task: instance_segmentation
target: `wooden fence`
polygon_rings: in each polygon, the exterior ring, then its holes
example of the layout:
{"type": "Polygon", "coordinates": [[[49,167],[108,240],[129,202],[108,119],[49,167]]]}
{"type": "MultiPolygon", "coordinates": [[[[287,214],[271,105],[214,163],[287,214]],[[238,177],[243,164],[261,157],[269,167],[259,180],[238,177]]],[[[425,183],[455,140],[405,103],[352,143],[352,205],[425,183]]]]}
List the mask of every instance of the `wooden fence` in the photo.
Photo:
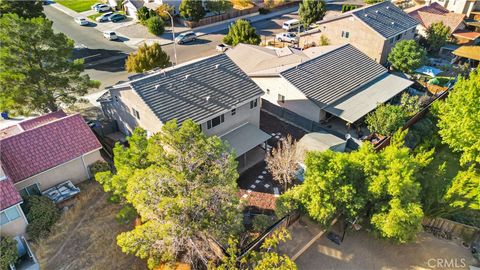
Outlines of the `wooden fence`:
{"type": "Polygon", "coordinates": [[[422,224],[425,228],[427,226],[435,228],[442,231],[446,232],[451,235],[452,239],[462,239],[464,244],[467,246],[471,244],[477,234],[480,234],[480,228],[460,223],[446,219],[442,218],[431,218],[425,217],[422,222],[422,224]]]}
{"type": "Polygon", "coordinates": [[[244,16],[250,14],[258,12],[259,7],[258,6],[254,6],[251,8],[240,10],[233,9],[225,13],[217,15],[215,15],[207,17],[201,19],[197,22],[187,20],[179,19],[182,24],[187,27],[192,28],[211,24],[238,17],[244,16]]]}

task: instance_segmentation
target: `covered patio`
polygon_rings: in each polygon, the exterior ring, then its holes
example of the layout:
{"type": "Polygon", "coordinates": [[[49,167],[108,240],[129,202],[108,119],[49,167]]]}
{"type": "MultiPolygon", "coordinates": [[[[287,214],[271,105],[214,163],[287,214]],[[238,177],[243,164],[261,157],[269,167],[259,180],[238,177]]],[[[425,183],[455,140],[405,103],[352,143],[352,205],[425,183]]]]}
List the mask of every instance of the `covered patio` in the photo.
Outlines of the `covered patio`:
{"type": "Polygon", "coordinates": [[[241,173],[264,159],[266,153],[267,145],[266,141],[272,136],[264,132],[257,127],[250,123],[245,123],[245,124],[221,136],[222,140],[226,141],[236,152],[236,159],[238,162],[238,171],[241,173]]]}

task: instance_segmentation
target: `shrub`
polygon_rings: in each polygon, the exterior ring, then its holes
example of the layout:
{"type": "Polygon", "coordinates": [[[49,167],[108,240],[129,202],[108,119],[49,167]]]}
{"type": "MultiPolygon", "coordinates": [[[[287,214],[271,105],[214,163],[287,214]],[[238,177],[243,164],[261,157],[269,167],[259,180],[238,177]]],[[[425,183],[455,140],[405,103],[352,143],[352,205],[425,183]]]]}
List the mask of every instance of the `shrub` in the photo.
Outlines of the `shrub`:
{"type": "Polygon", "coordinates": [[[93,162],[89,167],[90,175],[91,175],[93,179],[95,179],[95,175],[99,172],[111,171],[109,164],[107,162],[98,160],[100,161],[93,162]]]}
{"type": "Polygon", "coordinates": [[[17,243],[13,238],[5,237],[1,237],[0,240],[0,269],[9,269],[9,264],[11,263],[15,263],[18,259],[19,258],[17,250],[17,243]]]}
{"type": "Polygon", "coordinates": [[[165,24],[163,20],[158,16],[154,16],[150,18],[149,18],[147,22],[149,32],[157,36],[163,34],[165,29],[165,24]]]}
{"type": "Polygon", "coordinates": [[[328,37],[322,34],[320,37],[320,43],[319,41],[320,46],[326,46],[330,44],[330,42],[328,38],[326,38],[328,37]]]}
{"type": "Polygon", "coordinates": [[[137,17],[138,19],[142,24],[150,18],[150,11],[147,7],[143,6],[137,12],[137,17]]]}
{"type": "Polygon", "coordinates": [[[136,210],[130,205],[124,205],[121,210],[117,213],[116,218],[117,222],[126,224],[131,222],[136,218],[137,214],[136,210]]]}
{"type": "Polygon", "coordinates": [[[27,227],[27,233],[34,241],[40,238],[47,236],[49,233],[51,228],[59,218],[60,214],[56,206],[49,198],[42,196],[33,195],[24,197],[24,203],[23,208],[26,214],[27,219],[29,223],[27,227]]]}
{"type": "Polygon", "coordinates": [[[265,215],[261,214],[263,215],[258,215],[253,218],[253,228],[255,231],[260,233],[264,231],[269,227],[271,226],[273,222],[273,218],[267,215],[265,215]]]}
{"type": "Polygon", "coordinates": [[[258,11],[259,13],[260,14],[267,14],[271,11],[269,9],[261,7],[261,9],[260,7],[258,11]]]}
{"type": "Polygon", "coordinates": [[[156,14],[161,17],[164,21],[165,23],[170,24],[171,19],[170,18],[170,17],[165,11],[169,13],[169,14],[173,16],[174,11],[174,7],[170,5],[166,4],[161,4],[156,10],[156,14]]]}

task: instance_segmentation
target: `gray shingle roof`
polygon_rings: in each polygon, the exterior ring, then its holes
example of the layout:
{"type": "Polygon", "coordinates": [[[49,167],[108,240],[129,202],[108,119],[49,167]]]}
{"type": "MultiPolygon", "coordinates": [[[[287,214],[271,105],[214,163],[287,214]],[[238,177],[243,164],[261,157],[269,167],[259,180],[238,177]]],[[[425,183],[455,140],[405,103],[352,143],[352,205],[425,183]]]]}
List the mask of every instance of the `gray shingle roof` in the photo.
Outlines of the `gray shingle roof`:
{"type": "Polygon", "coordinates": [[[224,54],[219,54],[205,59],[168,70],[130,82],[131,87],[163,123],[175,118],[180,123],[189,118],[198,122],[231,109],[240,103],[245,102],[263,94],[262,90],[231,60],[224,54]]]}
{"type": "Polygon", "coordinates": [[[318,57],[282,72],[280,74],[308,97],[315,102],[321,107],[328,105],[361,86],[387,72],[385,68],[367,56],[351,45],[348,44],[337,49],[326,53],[318,57]]]}
{"type": "Polygon", "coordinates": [[[418,22],[413,18],[396,6],[389,1],[384,2],[380,3],[357,10],[354,10],[352,13],[354,16],[361,20],[368,25],[385,38],[389,38],[394,36],[402,32],[418,25],[418,22]]]}

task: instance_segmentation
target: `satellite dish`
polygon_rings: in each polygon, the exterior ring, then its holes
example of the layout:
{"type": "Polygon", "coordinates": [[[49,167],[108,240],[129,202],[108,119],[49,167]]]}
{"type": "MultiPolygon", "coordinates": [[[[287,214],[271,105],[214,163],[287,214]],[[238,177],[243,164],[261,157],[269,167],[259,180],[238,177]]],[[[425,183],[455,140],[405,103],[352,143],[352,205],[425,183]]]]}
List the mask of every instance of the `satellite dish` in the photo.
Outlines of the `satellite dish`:
{"type": "Polygon", "coordinates": [[[348,132],[345,136],[346,140],[352,139],[351,138],[351,136],[348,132]]]}

